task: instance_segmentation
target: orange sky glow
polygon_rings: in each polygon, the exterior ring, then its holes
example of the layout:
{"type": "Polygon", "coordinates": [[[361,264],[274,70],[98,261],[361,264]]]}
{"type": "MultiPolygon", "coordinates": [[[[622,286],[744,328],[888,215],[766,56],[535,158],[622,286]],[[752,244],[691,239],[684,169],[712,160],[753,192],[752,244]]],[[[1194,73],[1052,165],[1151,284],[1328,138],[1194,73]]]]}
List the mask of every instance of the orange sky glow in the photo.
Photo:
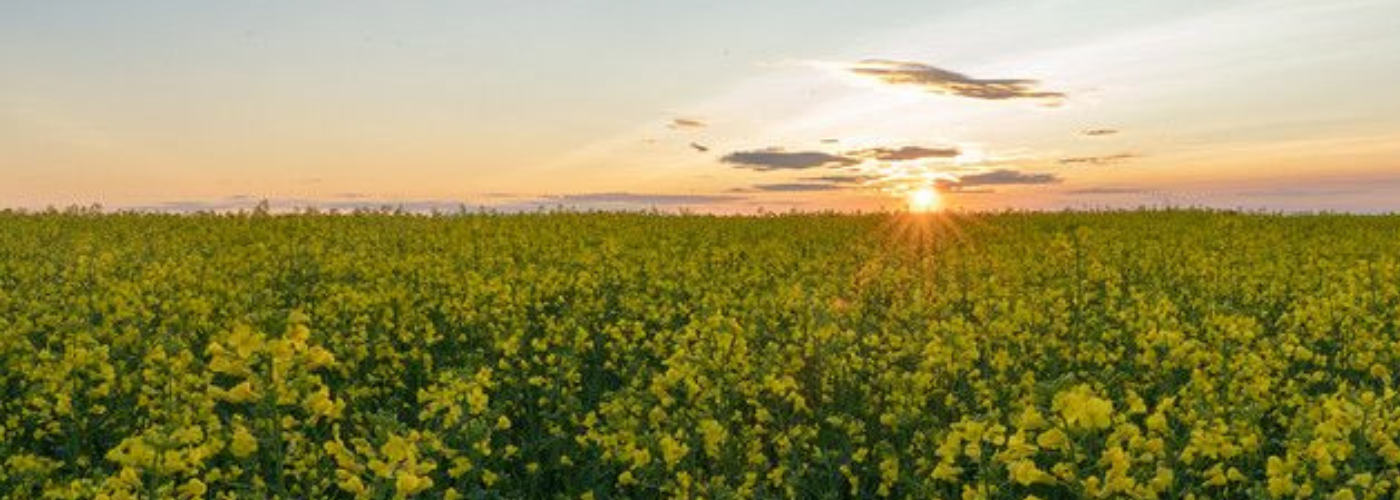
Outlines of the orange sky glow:
{"type": "Polygon", "coordinates": [[[99,203],[109,208],[180,211],[243,209],[266,199],[280,208],[402,205],[411,209],[482,207],[508,211],[546,208],[687,210],[720,213],[796,210],[984,210],[1201,206],[1274,210],[1400,211],[1400,98],[1400,39],[1392,29],[1400,4],[1382,0],[1141,3],[1052,0],[1029,2],[716,2],[704,11],[620,0],[590,4],[494,1],[406,6],[364,1],[253,2],[217,5],[151,0],[70,4],[21,0],[0,9],[0,207],[35,208],[99,203]]]}

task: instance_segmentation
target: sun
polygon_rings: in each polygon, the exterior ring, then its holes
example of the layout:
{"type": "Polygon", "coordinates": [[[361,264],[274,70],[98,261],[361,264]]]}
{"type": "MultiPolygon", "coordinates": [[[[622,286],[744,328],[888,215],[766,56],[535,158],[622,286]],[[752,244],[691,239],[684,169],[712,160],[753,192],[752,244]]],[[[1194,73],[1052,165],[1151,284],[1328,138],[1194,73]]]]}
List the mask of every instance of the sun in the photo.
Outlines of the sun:
{"type": "Polygon", "coordinates": [[[922,187],[909,192],[907,196],[910,210],[914,212],[927,212],[936,211],[939,207],[941,199],[938,192],[933,187],[922,187]]]}

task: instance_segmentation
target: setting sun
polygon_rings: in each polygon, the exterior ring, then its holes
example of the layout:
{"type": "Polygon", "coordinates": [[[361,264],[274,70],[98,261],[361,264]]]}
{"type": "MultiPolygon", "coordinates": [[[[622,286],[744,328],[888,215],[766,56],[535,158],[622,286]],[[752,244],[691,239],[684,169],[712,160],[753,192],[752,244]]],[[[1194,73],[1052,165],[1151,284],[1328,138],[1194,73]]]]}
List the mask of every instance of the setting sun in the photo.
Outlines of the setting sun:
{"type": "Polygon", "coordinates": [[[940,197],[937,191],[930,187],[924,187],[909,192],[908,197],[909,207],[911,211],[920,212],[925,212],[934,211],[938,209],[940,202],[940,197]]]}

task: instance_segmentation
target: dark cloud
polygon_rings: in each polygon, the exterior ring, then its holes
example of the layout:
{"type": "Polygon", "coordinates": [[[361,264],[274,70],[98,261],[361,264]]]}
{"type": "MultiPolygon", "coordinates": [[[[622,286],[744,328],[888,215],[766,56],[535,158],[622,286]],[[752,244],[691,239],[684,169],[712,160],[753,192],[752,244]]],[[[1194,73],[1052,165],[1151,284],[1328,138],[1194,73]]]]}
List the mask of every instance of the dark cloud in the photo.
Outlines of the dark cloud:
{"type": "Polygon", "coordinates": [[[845,187],[840,185],[828,183],[776,183],[772,184],[762,184],[754,185],[753,189],[757,191],[768,192],[810,192],[831,191],[845,189],[845,187]]]}
{"type": "Polygon", "coordinates": [[[839,142],[839,139],[829,138],[825,139],[821,139],[820,142],[824,144],[833,144],[839,142]]]}
{"type": "Polygon", "coordinates": [[[947,158],[956,157],[959,153],[959,149],[950,147],[944,148],[930,148],[914,146],[907,146],[898,148],[873,148],[849,152],[845,155],[854,157],[869,158],[885,161],[903,161],[927,158],[947,158]]]}
{"type": "Polygon", "coordinates": [[[1069,157],[1060,159],[1059,163],[1065,165],[1100,165],[1116,163],[1140,157],[1140,155],[1133,153],[1119,153],[1110,155],[1097,156],[1069,157]]]}
{"type": "Polygon", "coordinates": [[[1061,182],[1060,178],[1054,174],[1048,173],[1029,173],[1007,169],[998,169],[986,172],[960,176],[953,185],[958,189],[964,189],[975,187],[1005,185],[1036,185],[1053,184],[1061,182]]]}
{"type": "Polygon", "coordinates": [[[709,125],[705,122],[697,119],[683,118],[675,118],[668,124],[668,128],[675,129],[694,129],[703,128],[709,125]]]}
{"type": "Polygon", "coordinates": [[[906,161],[929,158],[949,158],[958,156],[961,152],[955,147],[935,147],[906,146],[902,147],[877,147],[850,151],[839,155],[816,151],[789,152],[779,148],[771,148],[760,150],[733,152],[721,158],[722,162],[733,164],[739,167],[762,171],[792,169],[801,169],[848,166],[858,164],[865,160],[892,161],[906,161]]]}
{"type": "Polygon", "coordinates": [[[1117,134],[1119,131],[1115,129],[1100,128],[1102,129],[1093,129],[1085,130],[1081,132],[1083,135],[1090,136],[1104,136],[1117,134]]]}
{"type": "Polygon", "coordinates": [[[791,152],[776,148],[760,150],[732,152],[721,158],[722,162],[732,164],[739,168],[761,171],[812,169],[810,168],[848,166],[860,163],[859,159],[813,151],[791,152]]]}
{"type": "Polygon", "coordinates": [[[929,92],[988,100],[1032,99],[1045,101],[1047,105],[1057,105],[1067,97],[1064,93],[1038,90],[1039,81],[1028,79],[980,79],[920,63],[871,59],[848,65],[845,69],[854,74],[875,79],[890,85],[914,86],[929,92]]]}
{"type": "Polygon", "coordinates": [[[690,142],[690,147],[697,151],[702,153],[707,152],[711,149],[708,146],[694,142],[690,142]]]}

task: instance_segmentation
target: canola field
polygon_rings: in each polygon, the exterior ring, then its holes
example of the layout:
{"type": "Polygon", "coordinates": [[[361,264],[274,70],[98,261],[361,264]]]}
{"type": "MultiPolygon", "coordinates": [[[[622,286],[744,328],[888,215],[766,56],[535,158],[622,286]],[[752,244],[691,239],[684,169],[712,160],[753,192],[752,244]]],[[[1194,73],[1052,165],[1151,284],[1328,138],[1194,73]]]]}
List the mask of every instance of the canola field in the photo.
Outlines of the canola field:
{"type": "Polygon", "coordinates": [[[1332,499],[1400,499],[1400,217],[1285,216],[1178,210],[1111,213],[947,215],[776,215],[730,219],[697,215],[544,213],[515,215],[276,215],[0,214],[0,498],[275,498],[386,499],[589,498],[1332,499]]]}

